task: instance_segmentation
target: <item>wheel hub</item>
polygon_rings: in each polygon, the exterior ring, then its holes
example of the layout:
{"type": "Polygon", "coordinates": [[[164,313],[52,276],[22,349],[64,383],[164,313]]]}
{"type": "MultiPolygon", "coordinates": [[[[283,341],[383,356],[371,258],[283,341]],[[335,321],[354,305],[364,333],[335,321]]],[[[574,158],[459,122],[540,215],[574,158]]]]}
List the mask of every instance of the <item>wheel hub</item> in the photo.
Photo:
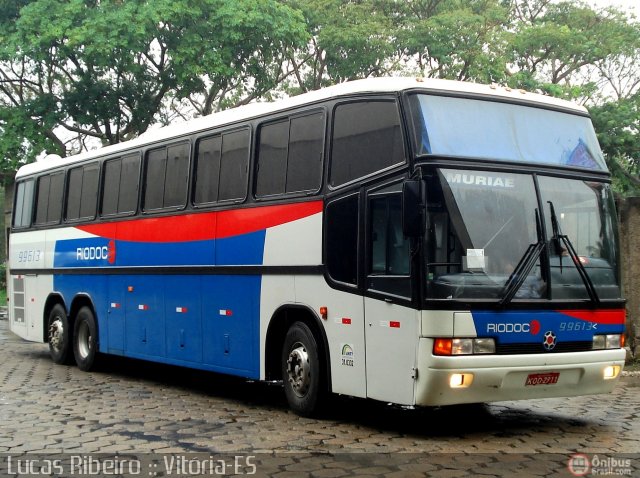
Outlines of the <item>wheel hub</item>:
{"type": "Polygon", "coordinates": [[[57,351],[61,349],[63,344],[64,326],[62,320],[59,318],[57,318],[53,321],[52,321],[49,327],[49,333],[48,337],[51,347],[57,351]]]}
{"type": "Polygon", "coordinates": [[[86,322],[82,322],[78,328],[78,351],[83,359],[89,356],[92,346],[92,338],[89,326],[86,322]]]}
{"type": "Polygon", "coordinates": [[[309,359],[307,351],[303,344],[296,343],[289,354],[287,362],[287,370],[288,380],[297,396],[302,397],[307,393],[311,384],[311,373],[309,359]]]}

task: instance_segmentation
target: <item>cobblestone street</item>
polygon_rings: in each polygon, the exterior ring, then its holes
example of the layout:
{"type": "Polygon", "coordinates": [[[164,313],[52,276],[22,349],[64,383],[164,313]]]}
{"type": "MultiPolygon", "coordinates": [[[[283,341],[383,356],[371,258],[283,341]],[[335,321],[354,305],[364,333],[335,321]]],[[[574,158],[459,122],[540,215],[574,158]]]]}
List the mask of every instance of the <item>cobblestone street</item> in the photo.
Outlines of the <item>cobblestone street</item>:
{"type": "Polygon", "coordinates": [[[612,395],[415,410],[406,410],[364,400],[335,399],[327,416],[321,420],[301,418],[289,411],[280,387],[212,374],[117,358],[110,360],[101,372],[83,373],[75,367],[55,365],[49,358],[47,345],[24,342],[9,331],[6,319],[0,322],[0,454],[83,454],[94,453],[125,454],[166,453],[177,454],[256,455],[258,476],[361,476],[366,475],[421,476],[434,471],[439,476],[463,476],[470,473],[486,476],[546,476],[552,474],[568,477],[567,461],[574,452],[602,457],[632,455],[633,474],[638,472],[640,441],[640,376],[625,376],[612,395]]]}

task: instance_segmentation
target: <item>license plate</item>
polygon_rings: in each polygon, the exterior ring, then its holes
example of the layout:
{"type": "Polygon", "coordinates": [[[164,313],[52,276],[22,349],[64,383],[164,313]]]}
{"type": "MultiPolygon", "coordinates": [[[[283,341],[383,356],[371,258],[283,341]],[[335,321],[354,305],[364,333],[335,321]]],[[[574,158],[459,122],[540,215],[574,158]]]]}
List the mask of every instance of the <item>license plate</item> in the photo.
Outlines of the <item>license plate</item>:
{"type": "Polygon", "coordinates": [[[557,383],[560,375],[560,373],[556,372],[546,373],[528,374],[525,385],[526,386],[549,385],[557,383]]]}

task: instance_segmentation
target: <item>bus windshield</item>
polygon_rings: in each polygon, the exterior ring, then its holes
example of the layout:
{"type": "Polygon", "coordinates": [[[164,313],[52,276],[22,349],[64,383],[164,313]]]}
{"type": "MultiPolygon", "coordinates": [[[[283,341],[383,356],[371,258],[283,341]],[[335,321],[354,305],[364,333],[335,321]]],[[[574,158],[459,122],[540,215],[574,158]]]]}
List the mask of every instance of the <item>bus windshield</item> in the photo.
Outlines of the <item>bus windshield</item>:
{"type": "Polygon", "coordinates": [[[514,104],[461,98],[416,94],[411,97],[416,154],[446,156],[567,166],[600,171],[607,171],[606,164],[590,119],[585,116],[514,104]]]}
{"type": "Polygon", "coordinates": [[[588,300],[590,296],[581,271],[585,271],[599,299],[620,299],[615,218],[611,191],[608,184],[538,176],[541,202],[537,198],[534,175],[448,169],[440,169],[428,178],[429,205],[425,247],[427,263],[427,296],[432,299],[477,299],[502,300],[515,275],[526,273],[514,291],[514,299],[588,300]],[[577,255],[578,266],[571,257],[569,247],[559,241],[554,242],[554,234],[564,236],[577,255]],[[531,267],[524,269],[521,262],[531,260],[531,267]],[[552,214],[558,223],[555,231],[552,225],[552,214]]]}

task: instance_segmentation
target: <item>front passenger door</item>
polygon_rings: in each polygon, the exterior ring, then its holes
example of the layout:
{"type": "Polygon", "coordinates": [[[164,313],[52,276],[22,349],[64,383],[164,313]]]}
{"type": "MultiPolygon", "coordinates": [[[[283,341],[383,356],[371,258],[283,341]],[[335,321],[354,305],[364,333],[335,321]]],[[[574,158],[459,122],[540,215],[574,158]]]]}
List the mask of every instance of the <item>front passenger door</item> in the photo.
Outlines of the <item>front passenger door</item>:
{"type": "Polygon", "coordinates": [[[366,275],[365,285],[366,289],[365,306],[367,369],[367,395],[371,398],[403,404],[413,404],[416,354],[419,332],[419,312],[412,307],[411,258],[410,240],[402,233],[402,181],[371,188],[366,192],[366,255],[365,259],[366,275]]]}

